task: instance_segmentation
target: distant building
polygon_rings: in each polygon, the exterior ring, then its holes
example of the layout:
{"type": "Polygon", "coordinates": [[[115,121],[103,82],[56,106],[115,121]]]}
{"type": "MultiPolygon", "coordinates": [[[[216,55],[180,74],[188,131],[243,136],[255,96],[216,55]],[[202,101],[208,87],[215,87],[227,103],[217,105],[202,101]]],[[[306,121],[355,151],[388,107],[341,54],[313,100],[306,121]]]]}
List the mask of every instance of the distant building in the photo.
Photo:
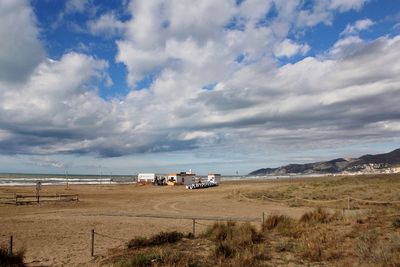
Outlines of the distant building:
{"type": "Polygon", "coordinates": [[[221,174],[213,173],[209,173],[208,176],[207,181],[209,182],[213,182],[217,184],[219,184],[221,180],[221,174]]]}
{"type": "Polygon", "coordinates": [[[170,185],[188,185],[194,183],[196,175],[190,171],[191,172],[184,172],[168,174],[167,179],[167,184],[170,185]]]}
{"type": "Polygon", "coordinates": [[[154,182],[156,178],[156,174],[154,173],[139,173],[138,176],[138,183],[154,183],[154,182]]]}

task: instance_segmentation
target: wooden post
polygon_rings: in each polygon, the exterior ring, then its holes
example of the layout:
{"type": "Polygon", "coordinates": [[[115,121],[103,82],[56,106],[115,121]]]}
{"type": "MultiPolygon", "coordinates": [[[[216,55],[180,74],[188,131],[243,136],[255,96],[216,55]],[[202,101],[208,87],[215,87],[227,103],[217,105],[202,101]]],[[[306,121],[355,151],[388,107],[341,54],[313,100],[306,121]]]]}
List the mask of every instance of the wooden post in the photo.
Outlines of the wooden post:
{"type": "Polygon", "coordinates": [[[197,220],[193,219],[193,223],[192,228],[193,237],[195,237],[195,229],[196,221],[197,220]]]}
{"type": "Polygon", "coordinates": [[[265,214],[266,213],[262,212],[262,225],[264,225],[265,219],[265,214]]]}
{"type": "Polygon", "coordinates": [[[18,196],[19,195],[15,194],[15,205],[19,204],[18,203],[18,196]]]}
{"type": "Polygon", "coordinates": [[[350,196],[348,196],[348,210],[352,209],[351,208],[350,201],[350,196]]]}
{"type": "Polygon", "coordinates": [[[11,234],[9,242],[9,252],[8,250],[9,255],[12,255],[13,253],[13,237],[11,234]]]}
{"type": "Polygon", "coordinates": [[[94,238],[95,232],[93,228],[91,231],[91,247],[90,245],[91,251],[91,255],[93,258],[94,254],[94,238]]]}

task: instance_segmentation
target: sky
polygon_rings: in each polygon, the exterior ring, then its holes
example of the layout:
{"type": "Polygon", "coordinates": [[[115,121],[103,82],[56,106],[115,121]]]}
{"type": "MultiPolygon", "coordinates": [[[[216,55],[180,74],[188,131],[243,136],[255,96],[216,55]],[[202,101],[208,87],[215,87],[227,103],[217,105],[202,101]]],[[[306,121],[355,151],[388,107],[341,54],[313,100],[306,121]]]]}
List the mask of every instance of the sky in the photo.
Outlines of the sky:
{"type": "Polygon", "coordinates": [[[291,163],[302,163],[388,152],[400,147],[400,1],[394,0],[199,0],[102,1],[98,0],[0,0],[0,172],[107,174],[135,174],[141,172],[177,172],[191,169],[197,173],[219,172],[223,174],[246,174],[262,167],[275,167],[291,163]]]}

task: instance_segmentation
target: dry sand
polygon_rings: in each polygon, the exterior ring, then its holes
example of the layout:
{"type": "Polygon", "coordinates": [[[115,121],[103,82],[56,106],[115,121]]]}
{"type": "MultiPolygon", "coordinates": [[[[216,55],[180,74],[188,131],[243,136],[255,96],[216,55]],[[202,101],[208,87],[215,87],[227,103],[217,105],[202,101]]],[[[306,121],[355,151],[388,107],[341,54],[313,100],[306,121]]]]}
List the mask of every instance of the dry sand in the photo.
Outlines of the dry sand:
{"type": "MultiPolygon", "coordinates": [[[[305,207],[289,207],[278,204],[229,198],[229,195],[242,191],[260,190],[275,187],[279,181],[234,181],[222,183],[219,187],[197,190],[187,190],[183,186],[165,187],[130,185],[89,185],[71,186],[69,191],[63,186],[44,186],[41,194],[53,194],[58,193],[79,194],[80,202],[63,202],[26,205],[0,205],[0,245],[6,245],[10,235],[14,235],[14,246],[16,250],[22,248],[26,249],[25,260],[29,266],[97,266],[109,249],[124,245],[129,240],[135,236],[146,236],[162,231],[176,230],[190,233],[192,229],[192,221],[188,219],[176,219],[141,217],[135,217],[139,215],[203,217],[220,217],[261,218],[263,212],[285,214],[294,217],[298,217],[306,211],[305,207]],[[107,236],[96,235],[95,246],[95,258],[90,257],[90,229],[107,236]]],[[[2,187],[0,191],[0,196],[13,193],[34,193],[34,187],[2,187]]],[[[200,220],[195,231],[200,232],[213,221],[200,220]]]]}

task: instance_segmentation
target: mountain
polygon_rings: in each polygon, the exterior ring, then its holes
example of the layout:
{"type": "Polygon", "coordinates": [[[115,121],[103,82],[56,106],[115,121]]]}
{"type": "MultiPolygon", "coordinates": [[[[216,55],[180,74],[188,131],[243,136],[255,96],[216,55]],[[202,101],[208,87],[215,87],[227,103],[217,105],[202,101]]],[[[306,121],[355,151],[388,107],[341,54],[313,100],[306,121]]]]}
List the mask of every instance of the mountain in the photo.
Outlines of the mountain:
{"type": "Polygon", "coordinates": [[[346,158],[340,158],[327,161],[318,162],[302,164],[291,164],[275,168],[264,168],[256,170],[248,174],[252,176],[273,175],[298,174],[324,174],[348,172],[373,172],[386,170],[397,167],[400,163],[400,149],[397,149],[388,153],[372,155],[367,154],[358,158],[344,159],[346,158]]]}

